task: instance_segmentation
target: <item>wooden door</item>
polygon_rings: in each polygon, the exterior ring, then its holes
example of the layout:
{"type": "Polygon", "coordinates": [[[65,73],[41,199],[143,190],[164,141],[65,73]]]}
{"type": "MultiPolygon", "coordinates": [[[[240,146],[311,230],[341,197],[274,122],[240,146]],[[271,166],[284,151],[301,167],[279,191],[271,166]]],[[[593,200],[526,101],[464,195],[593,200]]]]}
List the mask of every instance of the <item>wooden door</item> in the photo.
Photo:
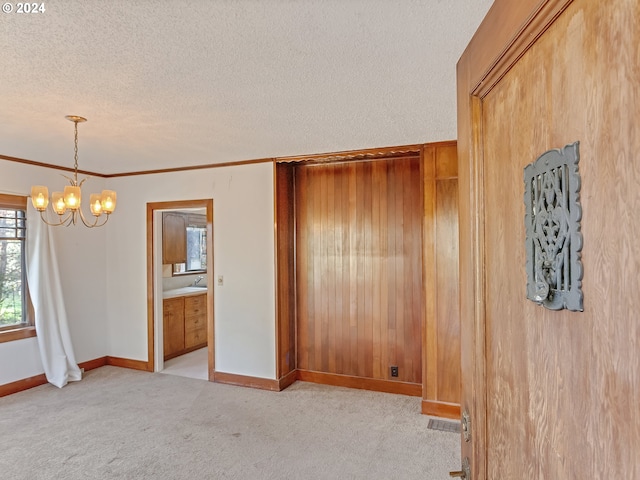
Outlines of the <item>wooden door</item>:
{"type": "Polygon", "coordinates": [[[640,115],[640,3],[636,0],[518,0],[497,0],[458,63],[461,306],[463,391],[462,408],[471,415],[471,441],[462,441],[463,456],[471,460],[471,479],[578,479],[640,478],[640,320],[639,270],[640,264],[640,137],[637,126],[640,115]],[[580,162],[583,247],[582,251],[584,312],[550,311],[529,301],[526,294],[523,168],[545,151],[580,141],[580,162]]]}

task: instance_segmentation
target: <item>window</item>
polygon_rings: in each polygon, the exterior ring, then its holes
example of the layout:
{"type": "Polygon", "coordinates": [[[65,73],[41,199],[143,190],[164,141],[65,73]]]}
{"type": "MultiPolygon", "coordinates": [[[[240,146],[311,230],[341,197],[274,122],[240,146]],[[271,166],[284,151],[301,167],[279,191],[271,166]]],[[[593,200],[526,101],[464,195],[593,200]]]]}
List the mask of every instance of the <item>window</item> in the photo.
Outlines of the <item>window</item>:
{"type": "Polygon", "coordinates": [[[26,197],[0,194],[0,342],[34,335],[31,312],[26,279],[25,257],[26,253],[26,197]]]}
{"type": "Polygon", "coordinates": [[[186,230],[187,236],[187,271],[202,270],[206,270],[206,227],[189,225],[186,230]]]}

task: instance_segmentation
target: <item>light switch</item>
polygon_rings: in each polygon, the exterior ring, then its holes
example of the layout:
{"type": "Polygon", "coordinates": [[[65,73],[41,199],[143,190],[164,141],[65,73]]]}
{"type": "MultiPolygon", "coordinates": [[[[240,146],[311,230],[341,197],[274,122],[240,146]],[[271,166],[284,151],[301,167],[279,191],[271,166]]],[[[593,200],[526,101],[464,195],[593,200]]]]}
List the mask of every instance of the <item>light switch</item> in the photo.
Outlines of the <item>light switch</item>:
{"type": "Polygon", "coordinates": [[[219,275],[217,279],[217,285],[219,286],[223,286],[223,276],[221,275],[219,275]]]}

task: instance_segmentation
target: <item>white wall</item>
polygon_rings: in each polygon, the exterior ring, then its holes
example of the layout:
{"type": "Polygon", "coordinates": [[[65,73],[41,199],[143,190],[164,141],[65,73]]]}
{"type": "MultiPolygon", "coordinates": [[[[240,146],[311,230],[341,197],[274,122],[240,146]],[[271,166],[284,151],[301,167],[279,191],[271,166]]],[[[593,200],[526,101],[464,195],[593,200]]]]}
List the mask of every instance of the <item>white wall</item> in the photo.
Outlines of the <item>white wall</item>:
{"type": "MultiPolygon", "coordinates": [[[[87,361],[107,355],[106,278],[104,274],[106,267],[106,231],[109,227],[90,230],[84,227],[58,227],[54,229],[54,237],[58,250],[58,261],[62,277],[61,282],[68,317],[71,336],[77,362],[87,361]]],[[[36,337],[0,344],[0,385],[12,382],[44,373],[38,351],[36,337]]],[[[21,195],[29,195],[31,185],[40,184],[48,186],[50,190],[63,188],[68,181],[56,170],[0,160],[0,192],[21,195]]],[[[104,187],[104,178],[91,178],[85,183],[84,192],[100,192],[104,187]]]]}
{"type": "MultiPolygon", "coordinates": [[[[106,227],[92,231],[79,227],[58,231],[63,286],[77,360],[81,362],[108,355],[147,361],[146,203],[172,200],[214,198],[214,278],[224,274],[224,287],[215,286],[216,367],[218,371],[275,379],[275,337],[273,165],[257,164],[183,172],[91,180],[87,186],[100,190],[103,185],[118,191],[118,208],[106,227]]],[[[268,155],[300,154],[453,139],[455,135],[455,63],[492,0],[438,1],[438,9],[424,1],[406,8],[416,8],[409,24],[395,5],[378,2],[380,8],[388,9],[387,24],[371,23],[361,19],[360,28],[376,32],[381,28],[397,29],[398,24],[415,36],[411,41],[383,43],[372,50],[380,61],[365,61],[348,71],[339,69],[329,76],[319,77],[323,83],[316,90],[299,81],[292,95],[290,78],[283,84],[282,97],[269,97],[268,112],[277,112],[277,126],[289,136],[265,134],[263,116],[255,115],[255,107],[248,110],[259,127],[224,136],[231,146],[261,145],[261,151],[239,150],[234,159],[260,158],[268,155]],[[345,130],[335,127],[337,118],[354,126],[346,137],[337,134],[345,130]],[[323,111],[308,106],[310,94],[322,99],[323,111]],[[301,124],[307,134],[289,134],[301,124]],[[354,80],[353,73],[367,79],[364,84],[354,80]],[[412,63],[414,57],[432,60],[412,63]],[[372,104],[382,108],[371,114],[372,104]],[[409,68],[396,68],[409,61],[409,68]],[[260,142],[246,141],[258,136],[260,142]]],[[[34,338],[0,344],[0,385],[42,373],[34,338]]],[[[31,184],[63,185],[65,181],[58,171],[0,160],[0,192],[28,194],[31,184]]],[[[49,111],[41,103],[28,110],[29,123],[16,122],[16,115],[0,115],[0,123],[5,137],[1,153],[45,161],[51,147],[33,151],[32,130],[22,126],[31,124],[32,112],[49,111]]],[[[205,143],[193,143],[202,155],[209,156],[212,150],[224,161],[225,149],[201,148],[205,143]]],[[[268,76],[283,77],[271,64],[263,64],[268,76]]],[[[337,37],[331,41],[338,51],[351,44],[337,37]]],[[[323,53],[324,61],[334,66],[336,57],[329,51],[323,53]]],[[[116,98],[101,92],[98,97],[107,104],[116,98]]],[[[144,156],[160,145],[142,145],[144,156]]],[[[175,165],[195,163],[187,158],[170,163],[175,165]]],[[[199,123],[210,137],[211,123],[199,123]]],[[[309,70],[297,69],[302,78],[310,77],[309,70]]],[[[315,53],[304,53],[317,66],[315,53]]],[[[166,126],[174,132],[177,125],[170,120],[166,126]]],[[[351,17],[340,14],[346,23],[353,24],[351,17]]],[[[264,100],[264,92],[258,88],[254,93],[264,100]]],[[[51,79],[56,75],[38,65],[51,79]]],[[[24,102],[17,104],[17,110],[24,111],[24,102]]],[[[240,114],[238,108],[224,118],[240,114]]],[[[314,34],[327,36],[321,28],[314,34]]],[[[255,70],[255,63],[244,63],[255,70]]],[[[279,57],[287,63],[288,55],[279,57]]]]}
{"type": "Polygon", "coordinates": [[[214,198],[214,277],[224,275],[224,286],[214,289],[215,345],[216,371],[275,379],[275,315],[273,165],[269,163],[258,164],[108,179],[108,186],[118,192],[118,207],[107,234],[108,243],[107,286],[108,345],[109,355],[147,361],[146,204],[152,202],[214,198]]]}

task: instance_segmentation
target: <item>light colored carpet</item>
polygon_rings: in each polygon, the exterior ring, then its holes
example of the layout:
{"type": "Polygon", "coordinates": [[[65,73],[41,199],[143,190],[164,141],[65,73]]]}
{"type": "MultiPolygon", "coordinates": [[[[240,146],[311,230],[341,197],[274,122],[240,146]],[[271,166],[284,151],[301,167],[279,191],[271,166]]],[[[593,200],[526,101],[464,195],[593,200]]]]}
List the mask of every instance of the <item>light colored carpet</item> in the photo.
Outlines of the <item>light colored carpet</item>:
{"type": "Polygon", "coordinates": [[[5,479],[266,479],[446,479],[450,470],[457,470],[460,464],[460,438],[457,434],[426,429],[429,417],[420,415],[420,398],[297,382],[281,393],[219,384],[171,375],[148,373],[114,367],[102,367],[86,373],[83,380],[60,389],[47,384],[0,399],[0,478],[5,479]]]}

